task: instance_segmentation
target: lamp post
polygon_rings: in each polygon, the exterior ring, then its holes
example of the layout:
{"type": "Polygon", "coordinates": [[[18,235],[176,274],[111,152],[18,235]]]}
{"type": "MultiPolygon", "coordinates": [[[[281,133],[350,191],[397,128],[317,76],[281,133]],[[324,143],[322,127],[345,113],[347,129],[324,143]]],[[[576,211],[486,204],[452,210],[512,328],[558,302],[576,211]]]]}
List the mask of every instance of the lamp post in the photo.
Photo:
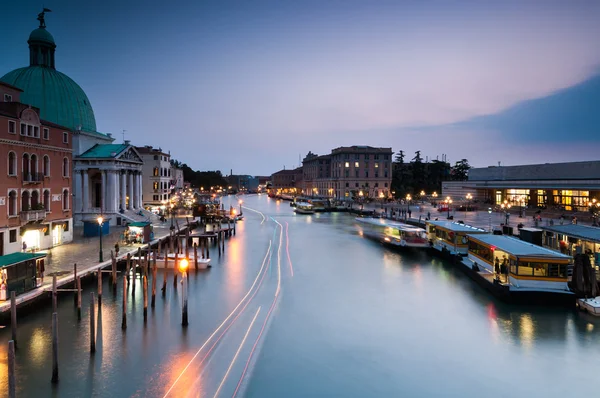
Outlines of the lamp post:
{"type": "Polygon", "coordinates": [[[450,216],[450,205],[452,204],[452,200],[451,197],[448,196],[444,202],[446,203],[447,207],[447,217],[449,220],[450,216]]]}
{"type": "Polygon", "coordinates": [[[491,219],[492,209],[491,207],[488,208],[489,220],[489,233],[492,233],[492,223],[491,219]]]}
{"type": "Polygon", "coordinates": [[[468,192],[466,196],[467,202],[467,207],[465,208],[465,212],[467,212],[468,211],[470,206],[470,202],[472,198],[472,195],[469,193],[468,192]]]}
{"type": "Polygon", "coordinates": [[[425,191],[423,189],[420,193],[420,197],[422,205],[424,202],[424,198],[426,195],[425,191]]]}
{"type": "Polygon", "coordinates": [[[407,212],[410,211],[410,202],[412,199],[411,195],[409,194],[406,195],[407,207],[407,212]]]}
{"type": "Polygon", "coordinates": [[[361,208],[361,213],[363,209],[363,198],[364,194],[362,190],[360,191],[359,192],[359,197],[361,208]]]}
{"type": "Polygon", "coordinates": [[[171,223],[170,230],[174,230],[175,229],[174,224],[174,205],[175,204],[171,203],[170,208],[171,219],[171,223]]]}
{"type": "Polygon", "coordinates": [[[591,199],[593,200],[588,202],[589,211],[591,212],[592,216],[593,226],[598,226],[597,218],[598,216],[598,210],[600,207],[600,203],[596,200],[598,199],[591,199]]]}
{"type": "Polygon", "coordinates": [[[519,202],[520,208],[519,215],[522,219],[524,216],[524,209],[525,205],[526,197],[522,195],[522,196],[519,197],[519,202]]]}
{"type": "Polygon", "coordinates": [[[433,197],[433,205],[435,206],[437,203],[437,199],[438,195],[437,192],[434,191],[431,196],[433,197]]]}
{"type": "Polygon", "coordinates": [[[103,262],[103,254],[102,241],[102,237],[103,233],[102,226],[104,220],[102,216],[97,217],[97,221],[99,226],[99,235],[100,239],[99,246],[99,262],[103,262]]]}
{"type": "Polygon", "coordinates": [[[503,200],[505,201],[501,204],[501,207],[505,213],[505,225],[509,225],[509,210],[511,206],[511,205],[507,200],[503,200]]]}
{"type": "Polygon", "coordinates": [[[188,259],[184,258],[179,261],[179,269],[182,274],[182,326],[187,328],[188,324],[188,303],[187,290],[188,286],[187,275],[187,271],[189,264],[188,259]]]}

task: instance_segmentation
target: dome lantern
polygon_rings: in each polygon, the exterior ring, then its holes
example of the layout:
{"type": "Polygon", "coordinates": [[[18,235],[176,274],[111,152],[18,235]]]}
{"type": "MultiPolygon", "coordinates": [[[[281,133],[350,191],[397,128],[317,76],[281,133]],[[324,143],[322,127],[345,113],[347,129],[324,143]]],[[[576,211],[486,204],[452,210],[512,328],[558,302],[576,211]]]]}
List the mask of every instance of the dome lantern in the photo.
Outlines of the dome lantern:
{"type": "Polygon", "coordinates": [[[31,32],[28,42],[30,51],[30,66],[40,66],[55,69],[55,60],[54,56],[56,47],[53,36],[46,30],[45,19],[45,12],[51,12],[51,10],[44,8],[37,18],[40,23],[38,28],[31,32]]]}

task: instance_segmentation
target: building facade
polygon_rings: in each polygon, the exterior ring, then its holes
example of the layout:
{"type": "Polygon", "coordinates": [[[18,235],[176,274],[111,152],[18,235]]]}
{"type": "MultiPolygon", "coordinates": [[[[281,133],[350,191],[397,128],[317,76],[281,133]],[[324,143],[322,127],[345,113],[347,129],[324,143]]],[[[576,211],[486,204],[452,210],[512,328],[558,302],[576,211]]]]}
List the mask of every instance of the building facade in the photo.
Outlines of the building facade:
{"type": "Polygon", "coordinates": [[[142,173],[143,177],[142,182],[142,187],[143,191],[142,195],[144,207],[151,209],[157,209],[170,199],[172,180],[172,167],[170,162],[171,158],[170,154],[164,151],[160,148],[154,148],[151,146],[145,146],[136,148],[143,162],[142,173]]]}
{"type": "Polygon", "coordinates": [[[141,208],[141,188],[141,160],[136,159],[137,154],[127,142],[120,145],[112,144],[114,140],[110,134],[103,134],[97,131],[94,113],[88,97],[78,84],[55,68],[55,56],[56,44],[53,37],[46,28],[44,11],[38,15],[39,27],[31,32],[28,41],[30,55],[28,67],[19,68],[5,74],[0,81],[24,90],[20,96],[22,102],[39,109],[39,118],[44,121],[62,127],[62,139],[67,141],[72,149],[73,175],[69,174],[69,192],[72,196],[73,222],[80,225],[84,220],[93,219],[102,214],[113,225],[123,217],[134,219],[128,212],[141,208]]]}
{"type": "Polygon", "coordinates": [[[302,162],[303,178],[303,184],[302,191],[304,195],[311,196],[332,196],[333,192],[332,190],[333,182],[331,175],[331,155],[325,155],[319,156],[310,152],[309,152],[302,162]]]}
{"type": "Polygon", "coordinates": [[[391,148],[382,148],[366,146],[353,146],[349,147],[341,147],[331,150],[331,181],[323,194],[341,200],[346,200],[358,197],[387,198],[391,196],[392,166],[392,156],[393,152],[391,148]]]}
{"type": "Polygon", "coordinates": [[[184,189],[184,175],[183,170],[174,166],[171,166],[171,190],[174,191],[178,192],[184,189]]]}
{"type": "Polygon", "coordinates": [[[563,211],[588,211],[590,204],[600,201],[600,161],[585,161],[583,162],[553,163],[530,165],[508,166],[494,166],[483,168],[474,168],[470,170],[467,181],[447,181],[442,183],[442,191],[443,197],[449,196],[455,199],[461,200],[469,193],[478,201],[493,205],[500,205],[505,201],[513,206],[563,211]]]}
{"type": "Polygon", "coordinates": [[[281,170],[271,175],[271,178],[269,190],[269,194],[273,196],[285,195],[294,196],[298,195],[302,193],[303,182],[302,181],[303,171],[301,167],[290,170],[281,170]]]}
{"type": "Polygon", "coordinates": [[[72,172],[72,135],[66,128],[44,120],[40,118],[40,109],[21,103],[22,90],[0,81],[0,155],[4,160],[4,167],[0,169],[0,256],[25,250],[40,250],[71,241],[73,237],[72,200],[71,190],[72,172]]]}

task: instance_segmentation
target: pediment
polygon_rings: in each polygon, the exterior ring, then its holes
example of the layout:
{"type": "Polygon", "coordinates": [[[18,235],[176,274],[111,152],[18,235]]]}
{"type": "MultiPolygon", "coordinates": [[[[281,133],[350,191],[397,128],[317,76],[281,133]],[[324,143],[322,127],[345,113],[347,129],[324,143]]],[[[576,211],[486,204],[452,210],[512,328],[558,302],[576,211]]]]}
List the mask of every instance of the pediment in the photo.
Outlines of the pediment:
{"type": "Polygon", "coordinates": [[[130,146],[124,151],[120,154],[118,155],[116,159],[121,160],[132,161],[136,162],[143,163],[142,159],[138,152],[133,148],[135,147],[130,146]]]}

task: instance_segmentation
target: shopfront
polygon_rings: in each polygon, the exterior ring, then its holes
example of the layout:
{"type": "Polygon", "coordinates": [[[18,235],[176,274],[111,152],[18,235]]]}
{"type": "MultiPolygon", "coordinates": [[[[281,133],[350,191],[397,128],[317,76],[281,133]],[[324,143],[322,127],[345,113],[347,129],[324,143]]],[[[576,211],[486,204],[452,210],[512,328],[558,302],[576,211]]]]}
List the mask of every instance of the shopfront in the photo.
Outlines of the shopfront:
{"type": "Polygon", "coordinates": [[[136,243],[140,244],[147,243],[154,239],[153,227],[150,222],[135,222],[129,224],[125,233],[125,243],[136,243]]]}
{"type": "Polygon", "coordinates": [[[19,252],[3,256],[0,256],[0,300],[6,300],[10,299],[10,292],[15,291],[17,295],[32,290],[41,284],[41,278],[45,265],[46,257],[46,253],[23,253],[19,252]]]}

